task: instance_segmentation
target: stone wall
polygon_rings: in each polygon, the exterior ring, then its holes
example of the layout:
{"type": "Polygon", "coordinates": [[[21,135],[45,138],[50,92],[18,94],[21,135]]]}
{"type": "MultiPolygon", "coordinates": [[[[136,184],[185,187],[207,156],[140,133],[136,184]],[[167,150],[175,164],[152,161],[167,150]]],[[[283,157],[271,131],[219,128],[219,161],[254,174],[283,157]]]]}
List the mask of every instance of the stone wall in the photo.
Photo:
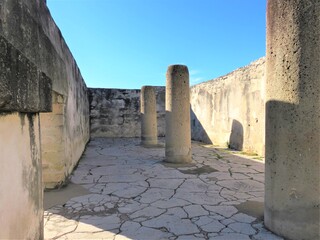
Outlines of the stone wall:
{"type": "MultiPolygon", "coordinates": [[[[89,91],[90,111],[91,131],[91,137],[141,137],[140,112],[140,90],[109,89],[90,88],[89,91]]],[[[156,87],[157,106],[158,126],[158,136],[164,136],[165,132],[165,88],[163,87],[156,87]]]]}
{"type": "Polygon", "coordinates": [[[39,114],[33,113],[2,113],[0,116],[0,149],[1,155],[0,159],[1,163],[0,178],[0,222],[1,228],[0,235],[0,239],[41,239],[43,232],[43,193],[41,173],[40,144],[39,114]]]}
{"type": "MultiPolygon", "coordinates": [[[[193,86],[190,89],[191,121],[192,139],[222,146],[227,146],[234,149],[264,155],[265,129],[265,58],[261,58],[247,66],[238,69],[226,75],[210,81],[193,86]]],[[[89,89],[91,128],[91,137],[140,137],[140,90],[102,89],[89,89]]],[[[165,136],[165,87],[156,87],[157,97],[158,136],[165,136]]]]}
{"type": "Polygon", "coordinates": [[[18,50],[31,62],[52,81],[52,104],[53,113],[40,114],[40,121],[42,126],[41,137],[43,143],[42,150],[42,159],[44,168],[43,177],[45,183],[47,187],[54,187],[62,183],[70,173],[80,157],[89,138],[89,107],[86,87],[75,61],[58,28],[54,22],[44,0],[25,1],[19,0],[2,0],[0,4],[0,36],[4,38],[18,50]]]}
{"type": "MultiPolygon", "coordinates": [[[[0,239],[43,239],[43,197],[40,134],[40,127],[39,112],[51,111],[51,103],[52,83],[51,79],[22,52],[6,39],[0,30],[0,146],[0,160],[1,164],[0,173],[0,222],[1,228],[0,235],[0,239]]],[[[1,7],[1,17],[3,10],[1,7]]],[[[2,21],[0,27],[3,27],[2,21]]]]}
{"type": "Polygon", "coordinates": [[[1,229],[0,239],[43,239],[43,199],[42,162],[45,167],[43,173],[45,184],[52,187],[63,182],[79,159],[89,138],[89,109],[86,86],[81,76],[78,68],[59,30],[52,19],[44,0],[1,0],[0,5],[0,146],[0,160],[1,164],[0,177],[0,220],[1,229]]]}
{"type": "Polygon", "coordinates": [[[265,59],[261,58],[247,66],[236,70],[226,75],[210,81],[196,85],[191,87],[190,94],[192,112],[191,113],[192,139],[223,146],[228,146],[234,149],[257,153],[263,156],[264,152],[265,110],[265,95],[264,91],[265,85],[265,59]]]}

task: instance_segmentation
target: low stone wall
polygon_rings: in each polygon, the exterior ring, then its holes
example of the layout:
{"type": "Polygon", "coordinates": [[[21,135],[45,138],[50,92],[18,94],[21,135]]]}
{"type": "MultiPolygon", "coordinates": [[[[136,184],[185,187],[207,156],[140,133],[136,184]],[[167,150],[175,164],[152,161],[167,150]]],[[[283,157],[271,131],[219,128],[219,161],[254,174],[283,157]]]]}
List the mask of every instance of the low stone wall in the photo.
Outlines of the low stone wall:
{"type": "MultiPolygon", "coordinates": [[[[91,137],[141,137],[140,111],[140,90],[107,89],[93,88],[89,88],[90,113],[91,129],[91,137]]],[[[157,100],[158,136],[164,136],[165,132],[165,87],[155,87],[157,100]]]]}
{"type": "Polygon", "coordinates": [[[192,139],[223,146],[228,146],[234,149],[257,153],[260,155],[264,155],[265,129],[265,59],[261,58],[247,66],[236,70],[224,76],[207,82],[192,86],[190,91],[191,97],[191,115],[192,139]]]}

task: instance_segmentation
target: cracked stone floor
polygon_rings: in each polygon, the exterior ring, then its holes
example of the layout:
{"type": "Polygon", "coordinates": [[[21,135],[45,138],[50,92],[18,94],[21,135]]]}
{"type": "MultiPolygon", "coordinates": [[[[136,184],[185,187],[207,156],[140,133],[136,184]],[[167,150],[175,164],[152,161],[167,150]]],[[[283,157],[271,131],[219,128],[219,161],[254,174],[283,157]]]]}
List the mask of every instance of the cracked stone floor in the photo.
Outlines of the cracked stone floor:
{"type": "Polygon", "coordinates": [[[76,169],[72,175],[70,184],[66,188],[45,193],[44,234],[46,239],[67,239],[158,240],[162,239],[175,240],[200,240],[204,239],[227,240],[278,240],[282,239],[265,229],[263,225],[264,169],[264,162],[256,157],[242,155],[210,145],[206,145],[196,142],[192,142],[193,162],[187,165],[176,165],[163,163],[165,148],[145,148],[139,145],[141,139],[123,139],[97,138],[91,140],[76,169]]]}

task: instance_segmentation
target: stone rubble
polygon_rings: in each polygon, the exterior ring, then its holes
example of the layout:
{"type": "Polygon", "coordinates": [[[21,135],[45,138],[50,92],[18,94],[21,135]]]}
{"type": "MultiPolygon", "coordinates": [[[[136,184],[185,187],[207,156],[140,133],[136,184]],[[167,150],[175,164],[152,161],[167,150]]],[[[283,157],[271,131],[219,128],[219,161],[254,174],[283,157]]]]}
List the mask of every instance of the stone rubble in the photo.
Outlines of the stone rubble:
{"type": "Polygon", "coordinates": [[[89,143],[77,168],[72,174],[71,182],[88,190],[89,194],[71,198],[63,204],[58,204],[46,210],[44,216],[44,231],[45,239],[99,239],[122,240],[128,239],[147,240],[194,240],[198,239],[231,240],[279,240],[283,239],[266,230],[260,217],[250,215],[250,208],[247,212],[238,210],[238,205],[250,201],[263,206],[264,190],[264,162],[248,156],[231,154],[230,151],[196,142],[192,143],[193,160],[191,164],[168,164],[163,162],[165,155],[164,148],[143,148],[138,138],[119,139],[105,138],[95,138],[89,143]]]}

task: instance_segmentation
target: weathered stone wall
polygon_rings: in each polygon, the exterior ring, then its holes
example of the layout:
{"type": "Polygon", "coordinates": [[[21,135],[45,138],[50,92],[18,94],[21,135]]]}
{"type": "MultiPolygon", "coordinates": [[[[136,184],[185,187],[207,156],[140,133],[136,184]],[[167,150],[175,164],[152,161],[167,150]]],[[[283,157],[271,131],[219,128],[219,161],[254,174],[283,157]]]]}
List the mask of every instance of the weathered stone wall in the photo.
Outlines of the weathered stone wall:
{"type": "MultiPolygon", "coordinates": [[[[224,146],[228,146],[235,149],[264,155],[265,129],[265,58],[262,58],[246,66],[219,78],[190,87],[191,123],[192,139],[224,146]]],[[[100,89],[90,89],[90,101],[91,137],[140,137],[140,90],[100,89]]],[[[158,136],[165,136],[165,87],[156,87],[157,99],[158,136]]]]}
{"type": "MultiPolygon", "coordinates": [[[[141,137],[140,109],[140,90],[107,89],[91,88],[89,90],[91,133],[91,137],[141,137]]],[[[165,100],[165,87],[155,87],[156,92],[157,104],[158,136],[164,136],[165,128],[165,106],[164,108],[165,100]]]]}
{"type": "Polygon", "coordinates": [[[254,152],[260,154],[264,154],[265,105],[265,95],[264,91],[265,85],[265,59],[261,58],[247,66],[236,70],[220,78],[196,85],[191,87],[191,115],[192,139],[224,146],[228,145],[232,148],[249,152],[254,152]]]}
{"type": "Polygon", "coordinates": [[[41,138],[43,142],[42,153],[42,158],[44,166],[43,177],[45,183],[47,187],[53,187],[64,181],[79,159],[89,138],[89,107],[86,87],[75,61],[58,28],[54,22],[44,0],[29,0],[25,1],[19,0],[2,0],[0,4],[0,36],[4,38],[18,50],[31,62],[52,81],[53,100],[53,113],[40,114],[40,122],[43,127],[41,133],[41,138]]]}
{"type": "MultiPolygon", "coordinates": [[[[4,37],[2,33],[3,27],[1,17],[0,32],[0,146],[0,207],[0,222],[1,228],[0,235],[0,239],[43,239],[43,197],[40,137],[40,127],[39,112],[47,111],[51,111],[51,105],[52,81],[39,67],[27,58],[25,54],[18,49],[4,37]]],[[[1,5],[1,16],[2,18],[3,5],[1,5]]]]}
{"type": "Polygon", "coordinates": [[[2,113],[0,116],[0,150],[1,154],[0,160],[1,164],[0,177],[0,222],[1,228],[0,235],[0,239],[41,239],[43,234],[43,193],[41,173],[40,144],[39,114],[29,113],[2,113]]]}

